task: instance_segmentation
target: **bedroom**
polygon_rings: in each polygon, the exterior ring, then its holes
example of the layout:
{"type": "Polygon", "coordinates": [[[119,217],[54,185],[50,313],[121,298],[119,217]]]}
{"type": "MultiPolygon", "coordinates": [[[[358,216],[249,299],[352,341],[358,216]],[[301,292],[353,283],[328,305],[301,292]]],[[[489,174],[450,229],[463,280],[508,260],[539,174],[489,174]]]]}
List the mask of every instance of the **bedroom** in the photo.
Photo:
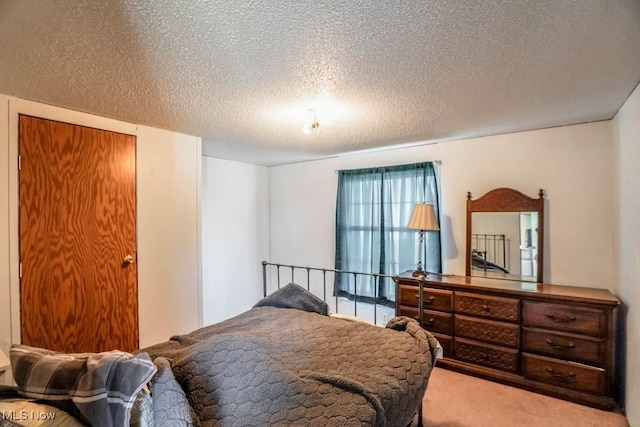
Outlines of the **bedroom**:
{"type": "MultiPolygon", "coordinates": [[[[7,353],[15,325],[16,305],[10,303],[17,285],[16,243],[8,237],[16,233],[14,174],[17,168],[13,131],[17,112],[39,116],[138,135],[138,237],[140,325],[140,345],[148,345],[238,313],[250,307],[261,295],[261,260],[327,267],[333,266],[333,228],[336,180],[335,170],[441,159],[442,213],[449,231],[443,234],[443,271],[462,275],[464,271],[464,205],[467,190],[479,195],[496,186],[510,186],[531,195],[544,187],[549,201],[547,281],[589,287],[604,287],[613,291],[627,307],[626,396],[640,393],[640,340],[638,336],[640,300],[637,254],[638,210],[636,175],[640,93],[636,89],[612,120],[474,138],[454,138],[450,141],[391,150],[350,155],[311,162],[271,167],[201,156],[199,138],[145,126],[116,122],[98,117],[110,114],[89,115],[45,105],[56,101],[31,102],[16,98],[38,99],[37,94],[26,96],[2,87],[0,109],[2,139],[0,161],[7,173],[0,175],[0,219],[2,226],[0,253],[0,346],[7,353]],[[235,285],[238,275],[255,286],[239,294],[235,285]],[[201,245],[198,225],[201,220],[203,233],[213,233],[215,240],[203,235],[201,245]],[[206,223],[207,216],[219,219],[214,224],[206,223]],[[224,183],[234,181],[234,190],[224,183]],[[232,236],[224,230],[235,230],[232,236]],[[210,262],[202,263],[201,255],[210,262]]],[[[640,422],[638,408],[626,405],[631,426],[640,422]]]]}

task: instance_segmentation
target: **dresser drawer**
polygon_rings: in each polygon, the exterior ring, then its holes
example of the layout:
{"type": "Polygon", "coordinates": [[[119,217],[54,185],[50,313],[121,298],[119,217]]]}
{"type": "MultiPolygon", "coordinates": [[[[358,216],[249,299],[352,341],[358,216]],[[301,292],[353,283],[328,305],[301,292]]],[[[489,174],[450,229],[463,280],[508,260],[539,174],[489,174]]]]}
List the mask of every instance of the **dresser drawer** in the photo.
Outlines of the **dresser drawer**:
{"type": "Polygon", "coordinates": [[[505,348],[463,339],[455,337],[454,342],[453,358],[471,363],[478,364],[490,367],[513,372],[518,372],[519,353],[518,350],[505,348]]]}
{"type": "Polygon", "coordinates": [[[606,377],[605,372],[602,368],[597,368],[573,362],[562,361],[555,359],[523,353],[522,359],[523,369],[523,374],[526,379],[534,380],[572,389],[592,393],[603,394],[606,390],[606,377]]]}
{"type": "Polygon", "coordinates": [[[607,330],[606,314],[604,310],[596,308],[544,303],[525,301],[523,304],[523,325],[528,326],[536,326],[574,332],[579,332],[603,336],[606,334],[607,330]]]}
{"type": "MultiPolygon", "coordinates": [[[[445,311],[452,311],[452,299],[453,291],[424,288],[423,291],[423,308],[427,308],[445,311]]],[[[419,292],[417,286],[399,285],[399,305],[418,307],[419,301],[419,292]]]]}
{"type": "Polygon", "coordinates": [[[454,326],[454,335],[481,341],[518,348],[520,341],[520,326],[516,324],[488,320],[460,315],[455,315],[454,326]]]}
{"type": "MultiPolygon", "coordinates": [[[[423,310],[423,327],[429,331],[439,333],[450,335],[452,330],[452,314],[428,310],[423,310]]],[[[419,315],[418,308],[413,307],[399,306],[399,315],[410,317],[416,320],[419,320],[419,315]]]]}
{"type": "Polygon", "coordinates": [[[574,360],[597,365],[603,365],[605,361],[606,340],[601,339],[559,332],[529,328],[523,328],[522,336],[523,350],[530,352],[542,354],[568,360],[574,360]]]}
{"type": "Polygon", "coordinates": [[[490,318],[505,320],[516,322],[520,321],[520,303],[518,299],[492,296],[460,292],[455,292],[454,301],[454,306],[456,313],[461,313],[477,315],[490,318]]]}

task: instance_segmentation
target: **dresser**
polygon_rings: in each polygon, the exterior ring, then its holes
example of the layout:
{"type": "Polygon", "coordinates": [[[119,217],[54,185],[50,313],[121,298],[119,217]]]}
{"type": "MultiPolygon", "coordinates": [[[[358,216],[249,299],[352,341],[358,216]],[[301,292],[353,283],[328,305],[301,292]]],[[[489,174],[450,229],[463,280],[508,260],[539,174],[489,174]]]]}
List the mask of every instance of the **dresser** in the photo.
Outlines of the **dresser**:
{"type": "Polygon", "coordinates": [[[438,366],[602,409],[612,409],[616,406],[614,381],[615,367],[616,308],[620,301],[607,290],[460,276],[429,275],[422,280],[404,274],[395,277],[396,287],[396,314],[416,319],[439,340],[444,350],[444,358],[438,361],[438,366]]]}

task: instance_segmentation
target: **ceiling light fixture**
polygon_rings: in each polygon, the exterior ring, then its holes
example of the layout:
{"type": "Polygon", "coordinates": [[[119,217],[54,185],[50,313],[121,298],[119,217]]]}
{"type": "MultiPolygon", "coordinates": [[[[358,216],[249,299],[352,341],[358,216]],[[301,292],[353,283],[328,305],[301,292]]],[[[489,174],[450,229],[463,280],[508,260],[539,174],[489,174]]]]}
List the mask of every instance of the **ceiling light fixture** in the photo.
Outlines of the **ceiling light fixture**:
{"type": "Polygon", "coordinates": [[[311,122],[303,126],[303,132],[306,134],[311,134],[311,133],[319,130],[320,124],[317,115],[310,108],[309,113],[311,116],[311,122]]]}

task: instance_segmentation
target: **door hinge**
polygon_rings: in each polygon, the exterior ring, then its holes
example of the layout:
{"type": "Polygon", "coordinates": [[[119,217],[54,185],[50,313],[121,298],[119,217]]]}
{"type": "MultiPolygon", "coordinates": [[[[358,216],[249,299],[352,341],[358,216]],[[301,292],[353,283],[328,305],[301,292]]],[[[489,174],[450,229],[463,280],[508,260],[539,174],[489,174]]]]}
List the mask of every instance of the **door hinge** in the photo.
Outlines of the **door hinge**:
{"type": "Polygon", "coordinates": [[[19,278],[22,278],[23,276],[23,267],[22,263],[19,263],[19,278]]]}
{"type": "Polygon", "coordinates": [[[20,172],[21,168],[21,155],[19,155],[18,158],[18,169],[20,172]]]}

